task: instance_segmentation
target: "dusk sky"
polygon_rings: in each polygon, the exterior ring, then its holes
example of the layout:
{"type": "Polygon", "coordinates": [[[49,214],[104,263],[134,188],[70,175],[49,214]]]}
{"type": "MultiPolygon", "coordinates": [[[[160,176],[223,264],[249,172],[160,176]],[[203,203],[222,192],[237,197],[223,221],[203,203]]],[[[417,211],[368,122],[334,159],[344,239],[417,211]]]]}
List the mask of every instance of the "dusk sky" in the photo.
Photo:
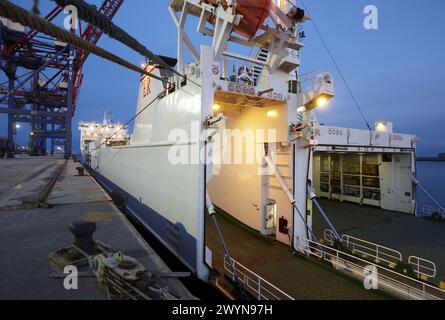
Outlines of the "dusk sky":
{"type": "MultiPolygon", "coordinates": [[[[375,121],[384,120],[392,121],[396,132],[415,134],[420,138],[419,155],[434,155],[445,150],[445,131],[443,125],[445,110],[442,94],[445,86],[445,46],[444,42],[445,22],[443,15],[445,11],[445,0],[416,1],[412,0],[306,0],[305,3],[351,87],[372,126],[375,121]],[[366,30],[363,25],[365,5],[374,4],[379,10],[379,30],[366,30]]],[[[125,122],[134,114],[140,75],[94,56],[90,56],[84,69],[85,78],[74,123],[74,151],[79,149],[77,123],[81,120],[101,120],[104,108],[111,110],[115,121],[125,122]]],[[[155,53],[170,56],[176,56],[176,28],[167,10],[168,0],[126,0],[113,22],[126,30],[155,53]]],[[[317,71],[328,71],[333,73],[335,79],[336,95],[328,109],[317,112],[319,120],[324,124],[366,129],[365,124],[310,22],[305,22],[304,29],[307,36],[302,54],[302,72],[317,71]]],[[[136,64],[140,64],[144,60],[140,55],[104,36],[98,45],[136,64]]],[[[192,32],[196,25],[195,21],[189,21],[190,30],[195,44],[202,40],[202,36],[192,32]]],[[[39,6],[45,15],[54,2],[47,0],[41,0],[39,6]]],[[[6,136],[6,116],[0,116],[0,136],[6,136]]],[[[32,6],[32,0],[11,1],[28,9],[32,6]]],[[[27,140],[24,128],[17,138],[18,143],[24,145],[27,140]]],[[[5,76],[1,73],[0,80],[4,82],[5,76]]],[[[100,0],[87,2],[100,4],[100,0]]]]}

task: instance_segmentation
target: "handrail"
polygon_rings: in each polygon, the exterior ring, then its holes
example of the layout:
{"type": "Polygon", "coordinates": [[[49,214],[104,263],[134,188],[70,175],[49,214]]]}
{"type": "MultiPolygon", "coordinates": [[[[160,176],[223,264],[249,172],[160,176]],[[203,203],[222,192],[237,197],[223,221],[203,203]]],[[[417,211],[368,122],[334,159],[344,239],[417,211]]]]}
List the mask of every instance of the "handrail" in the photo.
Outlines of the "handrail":
{"type": "MultiPolygon", "coordinates": [[[[342,235],[342,244],[358,253],[369,256],[380,261],[386,262],[389,264],[396,264],[403,261],[402,255],[399,251],[368,241],[347,235],[342,235]]],[[[333,245],[334,243],[334,235],[330,229],[326,229],[324,232],[324,240],[333,245]]]]}
{"type": "Polygon", "coordinates": [[[335,238],[333,234],[332,230],[328,229],[325,229],[324,232],[324,237],[323,237],[325,241],[327,241],[332,247],[335,243],[335,238]]]}
{"type": "MultiPolygon", "coordinates": [[[[359,253],[367,255],[377,260],[386,262],[389,264],[396,264],[403,261],[402,254],[398,251],[367,241],[347,235],[343,235],[342,238],[343,244],[359,253]],[[367,244],[371,246],[363,245],[367,244]]],[[[422,276],[430,278],[435,278],[437,275],[437,268],[435,263],[429,260],[415,256],[410,256],[408,260],[408,264],[411,265],[418,278],[422,276]]],[[[324,230],[324,238],[329,244],[334,245],[334,237],[333,232],[329,229],[324,230]]]]}
{"type": "Polygon", "coordinates": [[[307,239],[298,239],[305,242],[305,253],[310,256],[314,256],[331,263],[338,270],[346,272],[361,280],[365,280],[366,276],[365,271],[367,267],[371,266],[377,270],[378,280],[378,285],[379,289],[386,291],[396,296],[403,298],[419,300],[441,300],[445,299],[445,291],[434,286],[409,277],[392,270],[370,262],[361,258],[318,243],[307,239]]]}
{"type": "MultiPolygon", "coordinates": [[[[258,300],[295,300],[295,299],[257,274],[247,268],[232,258],[233,263],[237,274],[238,281],[244,284],[246,288],[254,294],[258,300]]],[[[225,254],[224,259],[224,269],[233,277],[232,267],[229,262],[227,257],[225,254]]]]}
{"type": "Polygon", "coordinates": [[[410,256],[408,260],[409,265],[411,265],[418,278],[422,278],[420,277],[423,276],[430,278],[435,278],[437,274],[437,269],[435,263],[429,260],[414,256],[410,256]]]}
{"type": "Polygon", "coordinates": [[[387,262],[389,264],[396,264],[403,261],[402,255],[399,251],[383,246],[364,240],[354,237],[346,235],[342,235],[343,244],[359,253],[368,255],[372,257],[381,261],[387,262]]]}

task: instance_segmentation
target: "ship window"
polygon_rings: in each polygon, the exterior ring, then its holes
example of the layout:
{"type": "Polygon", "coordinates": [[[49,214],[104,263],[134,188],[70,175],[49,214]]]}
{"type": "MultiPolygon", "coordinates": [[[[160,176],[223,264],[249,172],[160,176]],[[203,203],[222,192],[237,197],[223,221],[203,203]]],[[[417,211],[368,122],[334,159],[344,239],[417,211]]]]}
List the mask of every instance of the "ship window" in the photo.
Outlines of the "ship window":
{"type": "Polygon", "coordinates": [[[384,153],[386,154],[382,154],[382,161],[385,162],[392,162],[392,155],[390,154],[384,153]]]}

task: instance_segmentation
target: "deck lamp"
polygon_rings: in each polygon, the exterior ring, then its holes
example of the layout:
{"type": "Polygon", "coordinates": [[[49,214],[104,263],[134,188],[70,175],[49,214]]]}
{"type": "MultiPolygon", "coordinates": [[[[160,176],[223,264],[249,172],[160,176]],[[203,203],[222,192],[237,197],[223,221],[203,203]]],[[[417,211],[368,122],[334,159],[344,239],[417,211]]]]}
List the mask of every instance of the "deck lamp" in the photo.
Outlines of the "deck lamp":
{"type": "Polygon", "coordinates": [[[334,96],[334,94],[330,92],[323,92],[318,95],[313,97],[304,107],[305,107],[306,111],[311,111],[312,109],[319,108],[324,108],[328,106],[329,102],[334,96]]]}

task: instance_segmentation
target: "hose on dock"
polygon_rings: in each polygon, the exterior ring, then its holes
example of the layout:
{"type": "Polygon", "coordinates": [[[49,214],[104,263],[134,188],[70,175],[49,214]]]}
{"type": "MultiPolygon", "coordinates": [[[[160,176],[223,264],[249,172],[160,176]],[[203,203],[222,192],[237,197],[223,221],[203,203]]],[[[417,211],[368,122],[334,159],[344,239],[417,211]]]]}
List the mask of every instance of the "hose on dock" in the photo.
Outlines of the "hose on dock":
{"type": "Polygon", "coordinates": [[[74,34],[59,27],[38,16],[31,13],[7,0],[2,0],[0,3],[0,16],[4,17],[16,23],[23,25],[69,44],[79,49],[83,50],[136,72],[145,75],[163,82],[170,83],[167,79],[155,75],[127,61],[122,58],[79,37],[74,34]]]}

